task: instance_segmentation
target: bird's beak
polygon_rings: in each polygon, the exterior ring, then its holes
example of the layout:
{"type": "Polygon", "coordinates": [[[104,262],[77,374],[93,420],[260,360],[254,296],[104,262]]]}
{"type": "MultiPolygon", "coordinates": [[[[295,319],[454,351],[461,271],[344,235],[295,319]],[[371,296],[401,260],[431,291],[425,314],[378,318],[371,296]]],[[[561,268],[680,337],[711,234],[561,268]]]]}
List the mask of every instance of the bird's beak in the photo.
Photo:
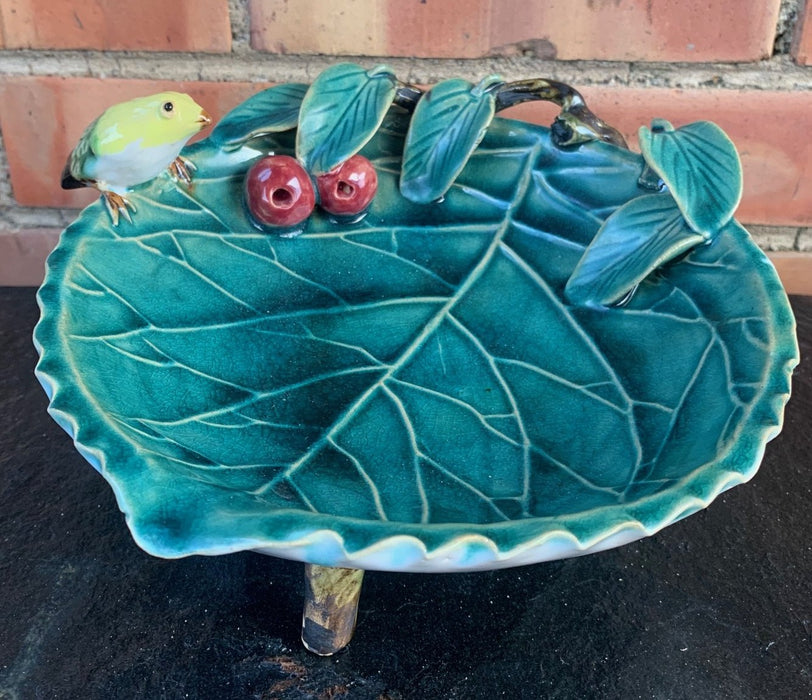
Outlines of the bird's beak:
{"type": "Polygon", "coordinates": [[[211,124],[212,122],[212,118],[205,110],[201,110],[201,112],[197,120],[196,119],[197,123],[201,124],[201,129],[211,124]]]}

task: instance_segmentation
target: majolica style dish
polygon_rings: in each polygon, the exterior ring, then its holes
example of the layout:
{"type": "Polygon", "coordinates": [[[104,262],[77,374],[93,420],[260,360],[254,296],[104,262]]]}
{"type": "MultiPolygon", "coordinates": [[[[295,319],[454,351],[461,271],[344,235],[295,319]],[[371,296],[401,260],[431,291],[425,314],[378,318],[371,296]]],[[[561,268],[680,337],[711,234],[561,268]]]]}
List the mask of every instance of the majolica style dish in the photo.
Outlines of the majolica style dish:
{"type": "MultiPolygon", "coordinates": [[[[741,194],[741,171],[735,149],[719,128],[705,121],[675,129],[662,119],[641,130],[642,156],[627,149],[620,135],[589,112],[577,92],[554,81],[445,81],[426,93],[399,83],[389,71],[340,64],[310,85],[283,85],[261,92],[226,116],[206,139],[183,149],[191,183],[163,174],[128,191],[131,219],[114,222],[101,203],[90,205],[62,235],[39,294],[42,316],[35,335],[41,357],[37,372],[51,399],[50,412],[112,486],[135,539],[147,552],[164,557],[254,550],[323,567],[438,572],[505,567],[597,551],[639,539],[708,505],[719,493],[754,476],[767,441],[778,432],[798,354],[791,310],[773,267],[732,216],[741,194]],[[252,166],[285,155],[310,178],[315,199],[299,224],[258,217],[245,183],[252,166]],[[328,196],[313,185],[358,154],[373,165],[378,185],[367,211],[329,212],[328,196]],[[563,109],[551,130],[495,116],[495,112],[524,99],[552,99],[563,109]]],[[[283,210],[297,193],[273,189],[267,200],[283,210]]]]}

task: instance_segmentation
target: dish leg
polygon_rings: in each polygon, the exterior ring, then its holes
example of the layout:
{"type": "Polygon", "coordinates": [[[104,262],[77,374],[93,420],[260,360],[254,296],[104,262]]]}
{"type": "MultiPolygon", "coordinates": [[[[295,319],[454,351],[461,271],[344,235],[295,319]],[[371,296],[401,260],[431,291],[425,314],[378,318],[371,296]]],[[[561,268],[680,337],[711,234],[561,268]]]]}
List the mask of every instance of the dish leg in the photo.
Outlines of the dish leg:
{"type": "Polygon", "coordinates": [[[309,564],[305,564],[305,599],[302,626],[302,642],[309,651],[322,656],[329,656],[343,649],[350,641],[355,629],[358,605],[364,571],[359,569],[338,568],[309,564]]]}

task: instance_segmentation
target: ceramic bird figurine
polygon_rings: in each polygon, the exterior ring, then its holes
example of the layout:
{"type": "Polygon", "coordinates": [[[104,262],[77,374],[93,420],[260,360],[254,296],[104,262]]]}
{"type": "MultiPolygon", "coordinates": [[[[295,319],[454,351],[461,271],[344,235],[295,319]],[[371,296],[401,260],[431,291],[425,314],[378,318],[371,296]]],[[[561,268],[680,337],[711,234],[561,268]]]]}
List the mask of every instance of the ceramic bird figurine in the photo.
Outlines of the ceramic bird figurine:
{"type": "Polygon", "coordinates": [[[191,172],[195,167],[189,160],[179,155],[182,148],[192,136],[211,123],[211,117],[188,95],[176,92],[164,92],[135,99],[111,106],[87,127],[68,159],[62,174],[61,184],[66,190],[89,186],[98,189],[101,193],[114,224],[118,224],[120,214],[131,222],[129,210],[135,211],[135,207],[126,196],[131,187],[152,179],[167,168],[172,177],[187,184],[191,181],[191,172]]]}

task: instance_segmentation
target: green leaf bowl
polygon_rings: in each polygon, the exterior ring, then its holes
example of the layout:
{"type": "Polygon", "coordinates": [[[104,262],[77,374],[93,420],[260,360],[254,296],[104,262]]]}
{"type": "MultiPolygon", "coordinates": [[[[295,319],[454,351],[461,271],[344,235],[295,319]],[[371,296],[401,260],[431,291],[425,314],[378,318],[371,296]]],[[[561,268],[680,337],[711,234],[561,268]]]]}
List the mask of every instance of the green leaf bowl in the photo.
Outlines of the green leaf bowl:
{"type": "Polygon", "coordinates": [[[442,201],[416,205],[399,192],[399,176],[409,115],[395,106],[361,152],[376,166],[378,194],[362,221],[338,223],[316,209],[299,236],[287,237],[255,229],[243,202],[244,177],[251,164],[268,153],[296,154],[296,131],[266,133],[253,113],[245,128],[263,136],[241,139],[236,116],[218,138],[199,141],[182,152],[197,167],[191,188],[162,176],[132,191],[133,222],[113,227],[101,203],[90,205],[61,235],[38,295],[42,315],[35,331],[39,378],[50,398],[50,413],[73,438],[79,451],[110,483],[137,544],[153,555],[168,557],[253,550],[321,565],[383,570],[443,572],[505,567],[596,552],[644,537],[708,505],[719,493],[754,476],[768,440],[779,432],[798,353],[789,301],[770,262],[736,221],[727,220],[715,236],[647,274],[622,306],[572,302],[565,293],[567,282],[606,218],[629,201],[652,193],[640,180],[646,164],[640,155],[599,139],[561,148],[547,128],[496,117],[442,201]]]}

